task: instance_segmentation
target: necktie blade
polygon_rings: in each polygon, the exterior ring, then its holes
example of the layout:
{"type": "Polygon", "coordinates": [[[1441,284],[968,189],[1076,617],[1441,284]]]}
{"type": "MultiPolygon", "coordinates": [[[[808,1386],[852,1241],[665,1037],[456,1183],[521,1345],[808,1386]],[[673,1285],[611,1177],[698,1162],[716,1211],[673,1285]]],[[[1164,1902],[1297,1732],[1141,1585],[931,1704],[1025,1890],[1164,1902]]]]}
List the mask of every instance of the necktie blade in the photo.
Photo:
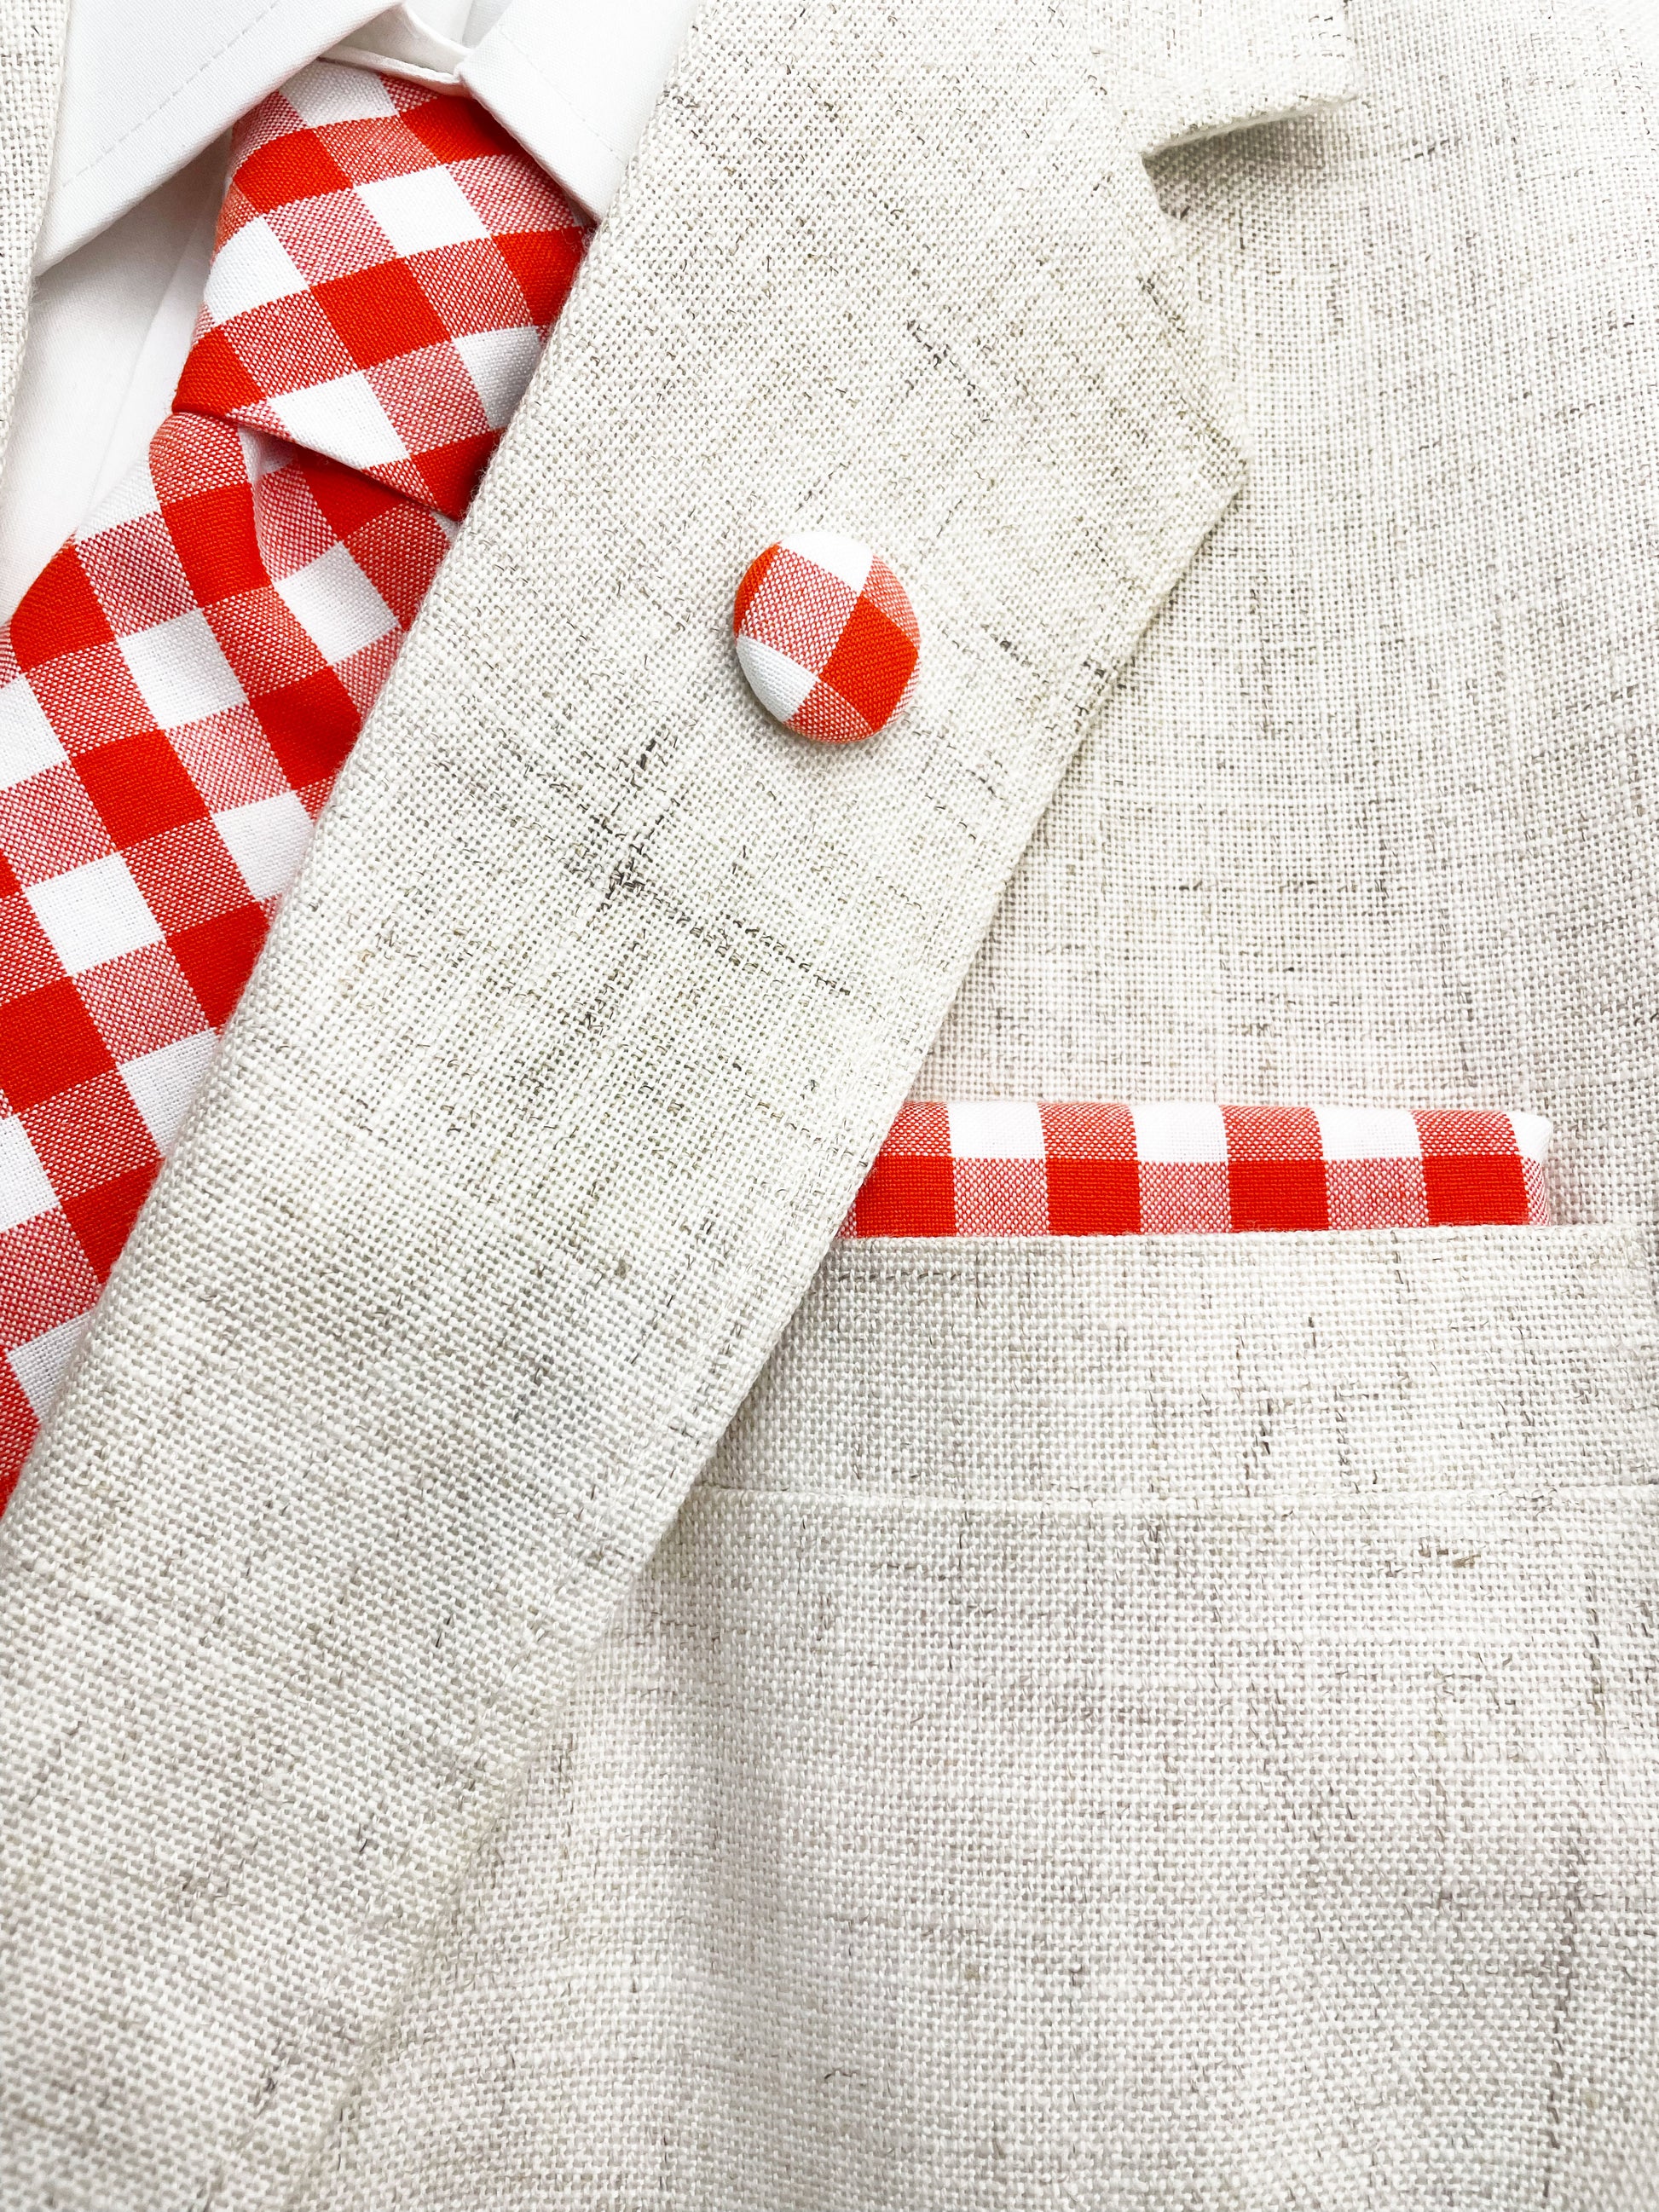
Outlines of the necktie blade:
{"type": "Polygon", "coordinates": [[[320,62],[263,102],[240,126],[205,301],[174,405],[144,459],[36,580],[0,641],[0,1504],[4,1499],[85,1321],[198,1086],[337,774],[388,672],[576,271],[588,228],[543,172],[471,100],[320,62]]]}

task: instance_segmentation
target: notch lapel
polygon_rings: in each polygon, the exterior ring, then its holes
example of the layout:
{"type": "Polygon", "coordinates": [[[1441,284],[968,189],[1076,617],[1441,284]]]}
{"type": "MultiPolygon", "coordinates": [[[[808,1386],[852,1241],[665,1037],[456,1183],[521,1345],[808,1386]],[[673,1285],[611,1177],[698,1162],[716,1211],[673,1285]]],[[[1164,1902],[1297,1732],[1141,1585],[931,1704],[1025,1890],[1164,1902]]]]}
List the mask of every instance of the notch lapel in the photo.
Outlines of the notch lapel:
{"type": "Polygon", "coordinates": [[[282,2204],[301,2183],[584,1652],[664,1528],[808,1282],[917,1066],[1036,819],[1116,672],[1240,481],[1237,425],[1198,331],[1115,85],[1077,31],[1033,0],[714,0],[695,32],[532,388],[332,803],[202,1101],[137,1230],[0,1536],[11,1946],[0,1980],[5,2202],[282,2204]],[[866,748],[807,746],[768,723],[742,682],[728,636],[732,590],[758,548],[798,526],[843,529],[872,542],[906,581],[922,624],[922,672],[907,714],[866,748]],[[85,1997],[89,1957],[123,1993],[118,2027],[85,1997]]]}

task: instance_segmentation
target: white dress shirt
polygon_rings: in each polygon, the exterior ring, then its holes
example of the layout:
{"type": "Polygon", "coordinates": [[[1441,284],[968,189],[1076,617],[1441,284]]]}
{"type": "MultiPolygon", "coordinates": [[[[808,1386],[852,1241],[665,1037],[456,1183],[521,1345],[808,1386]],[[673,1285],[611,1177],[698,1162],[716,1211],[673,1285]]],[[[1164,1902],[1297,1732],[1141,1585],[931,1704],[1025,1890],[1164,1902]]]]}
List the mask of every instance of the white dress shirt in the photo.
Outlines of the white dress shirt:
{"type": "Polygon", "coordinates": [[[425,0],[376,14],[374,0],[230,0],[167,10],[153,0],[71,0],[54,171],[40,246],[30,332],[0,493],[0,619],[9,616],[49,557],[138,458],[168,410],[202,298],[233,123],[273,88],[321,53],[471,92],[592,214],[603,215],[670,66],[690,14],[690,0],[615,0],[600,10],[586,0],[425,0]]]}

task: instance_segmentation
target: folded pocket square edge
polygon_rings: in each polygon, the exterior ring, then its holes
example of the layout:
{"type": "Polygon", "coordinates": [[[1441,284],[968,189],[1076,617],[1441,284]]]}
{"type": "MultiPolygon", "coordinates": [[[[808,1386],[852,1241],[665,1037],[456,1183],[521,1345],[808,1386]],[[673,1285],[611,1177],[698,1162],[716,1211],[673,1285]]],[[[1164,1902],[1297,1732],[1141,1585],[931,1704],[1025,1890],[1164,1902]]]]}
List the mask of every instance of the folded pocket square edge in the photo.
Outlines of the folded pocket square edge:
{"type": "Polygon", "coordinates": [[[1361,1107],[1241,1106],[1190,1102],[1134,1104],[989,1100],[908,1103],[901,1110],[838,1232],[842,1237],[1182,1234],[1551,1224],[1543,1172],[1552,1130],[1547,1119],[1524,1112],[1361,1107]]]}

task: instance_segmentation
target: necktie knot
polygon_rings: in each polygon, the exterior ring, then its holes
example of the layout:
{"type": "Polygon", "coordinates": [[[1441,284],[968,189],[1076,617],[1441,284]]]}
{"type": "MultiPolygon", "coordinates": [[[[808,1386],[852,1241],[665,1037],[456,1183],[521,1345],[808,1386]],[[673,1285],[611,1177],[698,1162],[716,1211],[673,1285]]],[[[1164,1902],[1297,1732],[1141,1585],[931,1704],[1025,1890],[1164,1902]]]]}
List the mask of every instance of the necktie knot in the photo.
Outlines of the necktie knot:
{"type": "Polygon", "coordinates": [[[452,518],[459,518],[525,386],[586,245],[588,225],[549,177],[473,101],[336,64],[317,63],[265,100],[239,125],[203,308],[175,399],[176,408],[275,436],[337,461],[452,518]]]}

